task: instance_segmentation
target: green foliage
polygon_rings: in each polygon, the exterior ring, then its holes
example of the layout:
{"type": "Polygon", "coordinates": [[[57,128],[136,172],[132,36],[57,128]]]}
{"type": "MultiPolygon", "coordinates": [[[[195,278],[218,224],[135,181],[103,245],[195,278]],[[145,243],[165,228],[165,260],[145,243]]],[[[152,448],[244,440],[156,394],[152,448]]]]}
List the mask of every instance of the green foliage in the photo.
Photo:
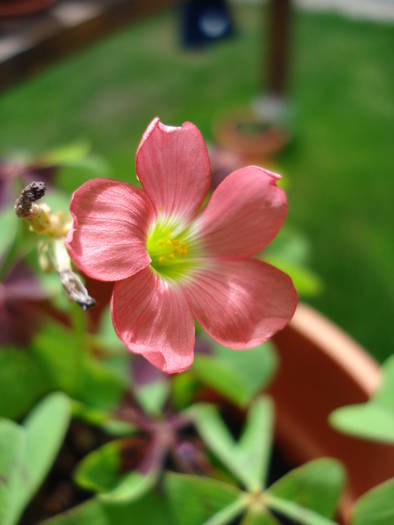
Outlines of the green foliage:
{"type": "Polygon", "coordinates": [[[269,466],[273,434],[273,420],[274,416],[272,403],[269,398],[259,398],[252,404],[247,415],[247,419],[241,436],[239,442],[239,446],[247,466],[244,467],[249,474],[251,481],[253,480],[253,488],[257,489],[265,487],[269,466]]]}
{"type": "Polygon", "coordinates": [[[362,438],[385,442],[394,444],[394,355],[386,361],[383,367],[383,374],[382,385],[376,394],[366,403],[346,406],[335,410],[330,416],[330,423],[337,429],[348,434],[354,435],[362,438]]]}
{"type": "Polygon", "coordinates": [[[91,425],[99,428],[106,432],[107,434],[120,437],[130,435],[135,432],[135,427],[128,422],[116,418],[110,411],[91,408],[83,403],[74,400],[72,403],[72,413],[74,418],[79,419],[91,425]]]}
{"type": "Polygon", "coordinates": [[[241,483],[251,490],[255,490],[263,486],[267,471],[272,437],[272,425],[273,411],[271,401],[267,398],[262,398],[255,401],[251,406],[243,433],[237,444],[221,419],[216,406],[203,404],[192,407],[189,413],[201,437],[206,445],[241,483]]]}
{"type": "Polygon", "coordinates": [[[50,379],[52,388],[62,390],[72,397],[83,402],[92,408],[103,409],[108,409],[117,405],[126,387],[123,377],[99,360],[90,355],[86,337],[82,329],[82,334],[68,329],[59,324],[52,322],[48,322],[34,340],[32,351],[37,361],[50,379]]]}
{"type": "Polygon", "coordinates": [[[123,439],[111,442],[88,454],[79,464],[74,477],[77,484],[83,488],[89,490],[99,493],[101,498],[111,502],[128,501],[137,499],[150,490],[157,480],[159,472],[156,465],[152,465],[152,468],[147,472],[142,473],[136,470],[127,472],[123,470],[122,460],[122,456],[128,445],[132,444],[132,440],[123,439]]]}
{"type": "Polygon", "coordinates": [[[318,295],[322,291],[323,285],[319,276],[307,267],[310,257],[310,245],[304,236],[288,228],[283,227],[274,241],[264,250],[263,255],[264,260],[280,269],[290,275],[298,292],[301,297],[310,297],[318,295]]]}
{"type": "Polygon", "coordinates": [[[1,231],[0,240],[0,257],[7,251],[16,237],[18,220],[15,213],[13,206],[0,211],[0,233],[1,231]]]}
{"type": "Polygon", "coordinates": [[[74,477],[77,484],[82,488],[96,492],[104,492],[113,489],[119,481],[121,465],[121,452],[124,441],[120,440],[118,441],[113,441],[88,454],[79,464],[76,470],[74,477]]]}
{"type": "Polygon", "coordinates": [[[247,514],[242,521],[240,525],[280,525],[274,516],[265,509],[251,509],[247,514]]]}
{"type": "Polygon", "coordinates": [[[394,478],[391,479],[375,487],[362,496],[357,502],[354,509],[351,521],[351,525],[388,525],[394,523],[394,478]]]}
{"type": "Polygon", "coordinates": [[[0,417],[15,419],[20,417],[25,414],[34,403],[45,393],[49,390],[50,384],[48,377],[46,373],[31,353],[27,352],[23,349],[11,348],[2,348],[0,352],[0,417]]]}
{"type": "Polygon", "coordinates": [[[8,420],[0,420],[0,525],[11,525],[14,521],[14,517],[20,480],[20,474],[23,462],[25,446],[25,435],[22,428],[18,425],[8,420]]]}
{"type": "Polygon", "coordinates": [[[155,493],[150,492],[138,500],[115,504],[96,498],[89,501],[55,517],[45,521],[42,525],[140,525],[144,524],[155,525],[173,525],[173,520],[165,500],[155,493]]]}
{"type": "MultiPolygon", "coordinates": [[[[236,488],[216,480],[203,477],[191,476],[172,473],[167,473],[165,477],[165,487],[176,522],[180,525],[200,525],[210,523],[212,517],[216,515],[224,509],[232,508],[234,504],[238,504],[242,498],[242,493],[236,488]]],[[[243,503],[238,513],[241,512],[246,503],[243,503]]]]}
{"type": "Polygon", "coordinates": [[[56,456],[64,438],[70,418],[70,403],[67,397],[60,393],[54,393],[43,400],[31,413],[22,426],[17,425],[7,420],[0,420],[0,476],[7,481],[0,490],[0,503],[3,503],[0,525],[12,525],[16,523],[25,506],[35,493],[48,471],[56,456]]]}
{"type": "Polygon", "coordinates": [[[134,384],[134,391],[136,398],[141,406],[147,414],[156,415],[161,414],[164,405],[168,398],[170,390],[170,384],[168,379],[164,376],[161,378],[141,386],[137,387],[134,384]]]}
{"type": "Polygon", "coordinates": [[[301,517],[305,515],[303,523],[308,524],[331,523],[321,517],[331,518],[334,514],[344,485],[345,477],[344,469],[339,462],[332,459],[323,458],[312,461],[290,472],[271,486],[266,493],[267,499],[272,508],[291,518],[301,517]],[[314,517],[317,512],[318,516],[314,517]]]}
{"type": "MultiPolygon", "coordinates": [[[[276,525],[276,520],[269,511],[274,511],[303,525],[334,525],[332,519],[344,484],[345,476],[342,466],[335,460],[324,458],[313,461],[290,472],[267,489],[265,487],[272,441],[273,409],[270,400],[266,398],[259,398],[250,407],[240,439],[236,442],[221,419],[217,410],[213,405],[196,405],[189,410],[189,414],[192,418],[202,439],[208,448],[246,488],[247,492],[240,493],[238,498],[220,510],[215,509],[215,515],[203,523],[208,525],[229,523],[234,517],[247,508],[242,525],[276,525]]],[[[178,525],[184,525],[181,517],[178,525]]]]}
{"type": "Polygon", "coordinates": [[[241,407],[246,407],[257,393],[266,387],[277,369],[277,357],[274,348],[269,342],[250,350],[239,352],[235,352],[212,341],[213,355],[196,354],[193,370],[198,380],[210,387],[241,407]]]}

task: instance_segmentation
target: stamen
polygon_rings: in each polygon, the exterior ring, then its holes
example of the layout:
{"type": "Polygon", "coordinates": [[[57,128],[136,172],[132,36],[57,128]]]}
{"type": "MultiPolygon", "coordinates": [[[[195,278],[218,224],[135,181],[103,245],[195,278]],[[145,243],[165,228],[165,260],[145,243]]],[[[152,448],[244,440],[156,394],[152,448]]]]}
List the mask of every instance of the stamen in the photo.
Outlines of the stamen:
{"type": "Polygon", "coordinates": [[[189,246],[190,233],[188,229],[182,230],[178,225],[168,222],[163,221],[156,224],[148,234],[147,243],[147,247],[151,260],[151,267],[158,272],[162,277],[174,280],[180,279],[186,276],[195,263],[196,254],[198,253],[198,246],[193,240],[189,246]]]}

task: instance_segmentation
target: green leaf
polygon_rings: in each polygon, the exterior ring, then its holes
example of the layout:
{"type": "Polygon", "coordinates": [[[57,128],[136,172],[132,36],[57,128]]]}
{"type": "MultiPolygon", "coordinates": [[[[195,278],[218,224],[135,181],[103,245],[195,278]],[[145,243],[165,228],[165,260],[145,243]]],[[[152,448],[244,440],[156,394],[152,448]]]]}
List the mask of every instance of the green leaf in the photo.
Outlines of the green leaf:
{"type": "Polygon", "coordinates": [[[71,412],[71,407],[69,399],[63,393],[53,393],[46,397],[33,411],[24,423],[25,434],[26,438],[25,445],[24,467],[21,476],[18,496],[17,513],[18,515],[34,494],[45,477],[49,469],[56,457],[63,441],[69,424],[71,412]]]}
{"type": "Polygon", "coordinates": [[[99,327],[97,334],[98,341],[100,345],[105,346],[109,351],[113,350],[126,347],[118,337],[114,329],[111,315],[110,308],[106,308],[101,317],[99,327]]]}
{"type": "Polygon", "coordinates": [[[170,389],[169,381],[164,377],[151,382],[134,389],[135,394],[138,401],[146,413],[153,415],[159,415],[161,412],[164,405],[168,398],[170,389]]]}
{"type": "Polygon", "coordinates": [[[300,519],[301,523],[315,525],[331,522],[319,517],[331,518],[334,514],[342,491],[345,479],[344,469],[338,461],[327,458],[322,458],[310,462],[292,471],[273,484],[266,492],[264,496],[271,508],[280,512],[291,518],[300,519]],[[316,512],[318,517],[314,517],[316,512]]]}
{"type": "Polygon", "coordinates": [[[308,268],[307,264],[310,257],[310,246],[308,240],[298,232],[296,232],[288,228],[282,228],[275,240],[266,248],[262,254],[263,259],[267,262],[277,267],[290,275],[299,294],[305,297],[311,297],[316,295],[321,292],[323,285],[320,277],[308,268]]]}
{"type": "Polygon", "coordinates": [[[285,226],[280,231],[273,242],[263,252],[264,259],[268,256],[278,257],[282,260],[293,264],[302,265],[308,262],[311,252],[310,242],[299,232],[293,230],[285,226]]]}
{"type": "Polygon", "coordinates": [[[207,446],[220,460],[239,481],[252,491],[262,487],[268,466],[272,433],[272,405],[268,399],[259,399],[252,406],[249,412],[245,429],[239,443],[236,443],[221,418],[215,406],[206,404],[195,405],[188,412],[194,423],[201,437],[207,446]]]}
{"type": "Polygon", "coordinates": [[[244,519],[242,520],[241,525],[280,525],[276,518],[265,509],[258,510],[250,509],[244,519]]]}
{"type": "Polygon", "coordinates": [[[383,375],[382,384],[380,388],[370,401],[366,403],[351,405],[339,408],[330,414],[329,422],[337,429],[348,434],[368,439],[394,444],[394,356],[391,356],[386,362],[383,367],[383,375]]]}
{"type": "Polygon", "coordinates": [[[352,405],[343,407],[336,410],[330,415],[330,423],[337,429],[348,434],[367,439],[390,443],[394,444],[394,412],[390,412],[375,402],[369,402],[364,404],[352,405]]]}
{"type": "Polygon", "coordinates": [[[111,435],[119,437],[131,435],[136,431],[135,427],[126,421],[120,420],[115,418],[110,411],[101,410],[92,408],[80,402],[73,400],[72,405],[72,414],[74,418],[79,419],[99,428],[111,435]]]}
{"type": "Polygon", "coordinates": [[[322,280],[318,275],[308,268],[304,266],[298,265],[296,263],[292,263],[275,256],[266,256],[264,260],[288,274],[291,278],[300,296],[305,297],[313,297],[321,293],[323,286],[322,280]]]}
{"type": "Polygon", "coordinates": [[[104,362],[90,355],[84,335],[79,333],[75,330],[70,330],[58,323],[48,321],[33,342],[33,353],[40,366],[51,380],[51,388],[62,390],[72,397],[87,404],[92,408],[107,409],[115,407],[124,393],[127,386],[123,377],[104,362]]]}
{"type": "Polygon", "coordinates": [[[12,523],[16,497],[18,493],[19,474],[22,468],[22,464],[25,448],[25,436],[23,430],[19,425],[7,420],[0,420],[0,525],[8,525],[12,523]]]}
{"type": "Polygon", "coordinates": [[[68,511],[43,522],[42,525],[140,525],[144,524],[151,525],[174,525],[174,521],[172,517],[167,503],[165,499],[160,497],[154,492],[150,492],[141,498],[130,502],[113,504],[109,503],[97,498],[91,500],[68,511]]]}
{"type": "Polygon", "coordinates": [[[109,367],[99,360],[89,356],[85,356],[82,372],[82,383],[77,393],[77,397],[90,406],[99,409],[108,409],[116,407],[119,403],[125,391],[127,386],[124,378],[116,371],[109,367]]]}
{"type": "Polygon", "coordinates": [[[96,450],[90,453],[79,463],[75,472],[74,479],[79,486],[85,489],[97,492],[104,492],[113,489],[117,484],[121,476],[120,472],[121,468],[121,451],[125,441],[123,440],[117,440],[104,445],[96,450]]]}
{"type": "Polygon", "coordinates": [[[175,406],[176,410],[180,411],[190,406],[193,402],[195,398],[195,394],[198,387],[198,383],[194,373],[190,370],[181,374],[178,374],[171,378],[171,403],[175,406]]]}
{"type": "Polygon", "coordinates": [[[273,430],[273,408],[272,401],[268,398],[260,398],[255,401],[249,410],[245,426],[238,445],[244,454],[243,465],[254,481],[254,488],[264,488],[268,473],[269,463],[271,455],[272,438],[273,430]]]}
{"type": "Polygon", "coordinates": [[[236,501],[219,511],[213,516],[205,522],[205,525],[225,525],[233,523],[236,518],[244,511],[247,506],[247,500],[243,494],[236,501]]]}
{"type": "Polygon", "coordinates": [[[204,477],[171,473],[166,473],[164,482],[165,488],[177,525],[198,525],[220,523],[227,523],[226,521],[212,522],[208,520],[221,511],[235,504],[238,506],[242,493],[236,488],[219,481],[204,477]]]}
{"type": "Polygon", "coordinates": [[[67,215],[69,213],[70,197],[64,193],[55,189],[51,188],[51,189],[47,191],[43,200],[51,209],[52,213],[56,213],[57,211],[61,211],[67,215]]]}
{"type": "Polygon", "coordinates": [[[159,471],[155,469],[145,473],[134,471],[129,473],[124,476],[114,489],[106,493],[101,494],[100,497],[104,500],[112,502],[121,502],[135,500],[139,498],[153,488],[157,481],[159,476],[159,471]]]}
{"type": "Polygon", "coordinates": [[[391,479],[375,487],[362,496],[356,503],[351,521],[351,525],[388,525],[394,523],[394,478],[391,479]]]}
{"type": "Polygon", "coordinates": [[[235,352],[212,342],[215,354],[211,356],[201,354],[196,356],[193,371],[199,380],[217,391],[241,407],[246,407],[255,395],[269,383],[277,368],[277,357],[274,348],[270,343],[266,343],[256,348],[241,352],[235,352]]]}
{"type": "Polygon", "coordinates": [[[23,349],[6,348],[2,348],[0,354],[0,417],[16,419],[24,415],[42,395],[48,391],[50,387],[50,382],[46,374],[40,365],[31,353],[23,349]]]}
{"type": "Polygon", "coordinates": [[[82,384],[83,349],[79,348],[79,336],[78,336],[58,323],[48,321],[42,328],[33,341],[32,346],[32,352],[35,359],[51,381],[52,388],[61,390],[69,394],[70,396],[75,397],[82,384]]]}
{"type": "Polygon", "coordinates": [[[394,354],[388,358],[382,367],[383,377],[381,386],[377,393],[373,396],[373,400],[381,406],[389,410],[394,414],[394,354]]]}
{"type": "Polygon", "coordinates": [[[78,161],[82,158],[86,157],[91,149],[89,143],[85,141],[80,141],[64,145],[54,148],[47,152],[41,155],[38,160],[40,164],[53,165],[60,165],[73,163],[78,161]]]}
{"type": "Polygon", "coordinates": [[[307,508],[300,506],[293,502],[274,497],[270,497],[266,500],[271,509],[293,520],[302,525],[336,525],[336,523],[330,519],[326,518],[307,508]]]}
{"type": "MultiPolygon", "coordinates": [[[[16,425],[5,420],[0,423],[0,470],[6,481],[6,487],[2,487],[0,482],[0,503],[5,500],[4,510],[1,516],[0,525],[13,525],[18,519],[24,508],[36,491],[46,475],[56,456],[64,438],[70,418],[70,403],[67,397],[60,393],[54,393],[45,398],[33,411],[26,420],[23,426],[16,425]]],[[[0,505],[1,510],[4,505],[0,505]]]]}
{"type": "Polygon", "coordinates": [[[240,482],[249,487],[251,479],[246,475],[238,456],[238,451],[235,441],[220,417],[217,407],[207,404],[200,404],[191,407],[188,412],[196,427],[199,434],[206,445],[240,482]]]}
{"type": "Polygon", "coordinates": [[[122,452],[130,440],[123,439],[111,442],[103,446],[89,454],[79,463],[74,477],[77,484],[85,489],[98,492],[103,499],[114,502],[125,501],[136,499],[151,489],[156,482],[159,474],[157,469],[153,468],[145,474],[137,471],[127,472],[122,471],[122,452]]]}
{"type": "Polygon", "coordinates": [[[5,253],[15,239],[17,231],[17,223],[18,219],[12,206],[0,212],[0,233],[1,231],[0,240],[0,256],[5,253]]]}

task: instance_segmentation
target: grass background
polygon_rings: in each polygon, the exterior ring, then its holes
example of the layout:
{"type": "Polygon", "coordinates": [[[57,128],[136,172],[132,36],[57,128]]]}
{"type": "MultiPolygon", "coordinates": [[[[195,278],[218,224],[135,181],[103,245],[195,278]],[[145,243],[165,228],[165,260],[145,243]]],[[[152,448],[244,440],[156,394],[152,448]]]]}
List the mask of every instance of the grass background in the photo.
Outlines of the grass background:
{"type": "MultiPolygon", "coordinates": [[[[289,212],[288,223],[304,232],[312,242],[312,265],[325,281],[324,291],[310,302],[345,329],[381,361],[392,352],[394,324],[394,242],[394,169],[394,95],[393,26],[348,20],[335,15],[295,12],[292,26],[291,100],[292,104],[294,142],[278,162],[288,178],[289,212]]],[[[176,124],[189,119],[198,125],[207,139],[212,138],[212,122],[223,113],[247,104],[257,93],[264,46],[265,13],[256,7],[239,7],[234,11],[238,30],[235,38],[198,53],[185,52],[177,44],[176,12],[170,11],[117,33],[2,94],[0,101],[0,153],[5,154],[18,149],[38,151],[85,137],[111,167],[111,176],[133,181],[135,150],[144,129],[153,116],[159,115],[164,122],[176,124]]],[[[62,186],[71,191],[79,182],[78,176],[67,171],[62,178],[62,186]]]]}

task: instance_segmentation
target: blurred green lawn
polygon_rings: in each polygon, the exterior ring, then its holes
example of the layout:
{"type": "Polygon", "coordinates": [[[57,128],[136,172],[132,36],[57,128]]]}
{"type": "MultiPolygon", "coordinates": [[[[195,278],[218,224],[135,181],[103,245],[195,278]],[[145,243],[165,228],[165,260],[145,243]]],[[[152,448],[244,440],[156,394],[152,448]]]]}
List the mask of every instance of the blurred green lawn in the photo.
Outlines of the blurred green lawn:
{"type": "MultiPolygon", "coordinates": [[[[288,223],[303,231],[311,240],[313,250],[311,266],[324,278],[325,290],[312,303],[361,342],[381,361],[392,352],[394,319],[394,241],[394,169],[393,151],[394,123],[394,68],[393,53],[394,27],[347,20],[333,15],[298,13],[294,15],[293,31],[292,90],[294,143],[278,162],[288,177],[290,209],[288,223]]],[[[253,7],[243,7],[236,10],[239,33],[237,38],[213,47],[203,53],[184,52],[178,47],[174,13],[170,12],[118,33],[1,95],[0,106],[0,151],[4,154],[16,149],[43,150],[81,138],[89,140],[97,153],[105,157],[111,166],[111,176],[129,180],[133,179],[135,149],[145,127],[153,116],[159,115],[164,122],[176,124],[189,119],[199,126],[207,139],[211,138],[213,119],[232,108],[247,104],[256,93],[260,70],[264,21],[260,11],[253,7]]],[[[63,187],[72,190],[80,180],[69,172],[61,178],[63,187]]]]}

